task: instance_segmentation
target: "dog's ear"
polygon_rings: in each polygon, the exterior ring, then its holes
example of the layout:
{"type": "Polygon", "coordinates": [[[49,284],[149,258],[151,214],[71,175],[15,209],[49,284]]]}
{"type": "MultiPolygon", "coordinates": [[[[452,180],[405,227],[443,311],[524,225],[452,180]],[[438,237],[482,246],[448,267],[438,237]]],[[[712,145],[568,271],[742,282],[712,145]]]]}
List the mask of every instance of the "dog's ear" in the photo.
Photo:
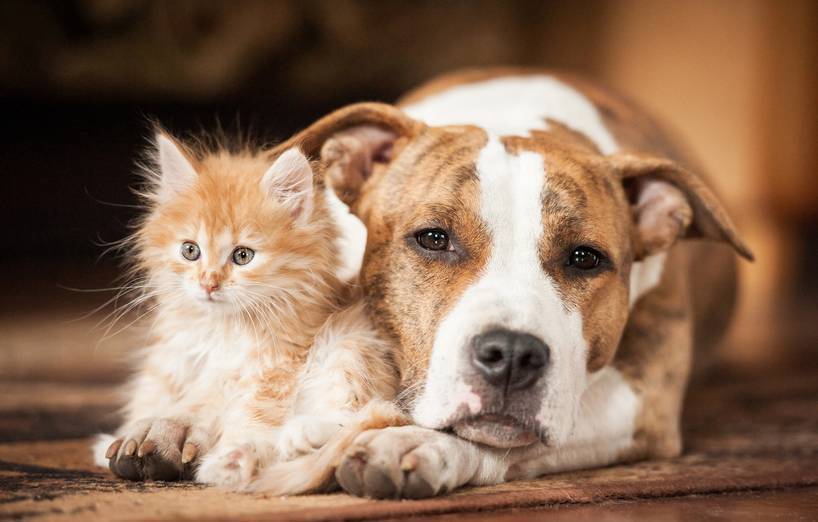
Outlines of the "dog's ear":
{"type": "Polygon", "coordinates": [[[323,177],[344,203],[351,205],[356,201],[362,186],[372,173],[376,165],[388,163],[396,156],[395,145],[402,138],[410,138],[420,132],[424,125],[408,116],[395,106],[381,103],[358,103],[340,109],[319,120],[280,146],[297,143],[308,157],[320,159],[323,177]]]}
{"type": "Polygon", "coordinates": [[[326,181],[332,187],[339,199],[350,206],[356,200],[365,181],[369,178],[377,164],[385,164],[390,162],[394,152],[393,147],[399,136],[396,132],[389,128],[371,124],[362,124],[345,129],[331,136],[323,145],[320,152],[320,157],[326,181]]]}
{"type": "Polygon", "coordinates": [[[630,201],[635,225],[636,259],[640,259],[668,248],[679,238],[703,238],[726,242],[732,246],[738,254],[749,260],[753,260],[753,254],[739,237],[733,223],[714,194],[699,177],[671,160],[645,155],[626,153],[619,153],[607,157],[616,174],[622,181],[630,201]]]}
{"type": "Polygon", "coordinates": [[[362,186],[371,175],[378,164],[388,164],[397,154],[395,147],[398,142],[404,138],[410,138],[420,132],[424,125],[408,116],[393,105],[374,103],[362,103],[349,106],[329,115],[310,127],[306,132],[305,143],[308,147],[319,148],[319,155],[325,180],[333,189],[338,197],[346,204],[352,206],[360,194],[362,186]]]}

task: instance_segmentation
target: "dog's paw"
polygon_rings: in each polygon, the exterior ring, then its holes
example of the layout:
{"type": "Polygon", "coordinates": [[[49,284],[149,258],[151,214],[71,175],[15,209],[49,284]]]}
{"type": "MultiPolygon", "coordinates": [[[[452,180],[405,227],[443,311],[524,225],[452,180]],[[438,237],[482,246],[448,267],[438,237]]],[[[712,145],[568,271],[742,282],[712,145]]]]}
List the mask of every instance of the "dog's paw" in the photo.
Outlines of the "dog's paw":
{"type": "Polygon", "coordinates": [[[299,456],[310,453],[325,445],[332,436],[342,427],[337,420],[327,419],[312,415],[301,415],[293,418],[285,423],[281,428],[278,436],[277,451],[280,460],[291,460],[299,456]]]}
{"type": "Polygon", "coordinates": [[[198,459],[204,448],[205,440],[185,422],[168,418],[143,419],[130,425],[123,430],[123,435],[114,440],[108,448],[105,456],[108,460],[110,470],[119,477],[131,480],[155,480],[170,481],[191,479],[198,459]]]}
{"type": "Polygon", "coordinates": [[[224,489],[237,490],[247,485],[254,479],[258,472],[258,459],[257,454],[253,446],[249,444],[240,445],[227,447],[213,451],[203,459],[196,473],[196,481],[220,487],[224,489]]]}
{"type": "Polygon", "coordinates": [[[347,451],[336,471],[336,481],[350,494],[374,498],[426,498],[445,493],[465,483],[463,470],[459,469],[459,445],[452,441],[453,437],[439,432],[414,426],[405,426],[366,431],[359,436],[347,451]]]}

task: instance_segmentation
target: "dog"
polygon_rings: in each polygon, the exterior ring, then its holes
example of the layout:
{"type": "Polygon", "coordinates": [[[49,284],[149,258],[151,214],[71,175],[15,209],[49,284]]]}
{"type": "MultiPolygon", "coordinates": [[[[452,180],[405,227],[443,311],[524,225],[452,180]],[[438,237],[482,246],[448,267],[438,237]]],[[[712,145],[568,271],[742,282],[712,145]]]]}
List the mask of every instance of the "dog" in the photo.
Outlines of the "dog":
{"type": "Polygon", "coordinates": [[[710,351],[727,325],[736,291],[736,255],[753,259],[721,204],[667,135],[636,106],[598,86],[572,76],[537,70],[485,69],[446,74],[409,93],[398,104],[360,103],[344,107],[314,123],[282,146],[297,144],[320,162],[327,180],[369,231],[361,274],[368,307],[384,335],[398,343],[401,384],[399,403],[414,424],[367,431],[357,437],[337,467],[336,479],[348,493],[378,498],[421,498],[442,494],[462,486],[492,484],[562,471],[644,459],[670,458],[681,454],[680,412],[695,350],[710,351]]]}

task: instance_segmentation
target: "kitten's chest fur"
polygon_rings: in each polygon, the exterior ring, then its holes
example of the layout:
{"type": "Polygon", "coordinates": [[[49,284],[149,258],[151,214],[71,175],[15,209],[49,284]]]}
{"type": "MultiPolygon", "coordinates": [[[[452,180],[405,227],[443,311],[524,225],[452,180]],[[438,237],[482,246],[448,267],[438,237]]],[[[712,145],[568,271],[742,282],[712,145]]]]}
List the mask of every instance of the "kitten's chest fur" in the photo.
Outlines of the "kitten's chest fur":
{"type": "Polygon", "coordinates": [[[286,408],[291,397],[288,392],[302,369],[309,347],[303,339],[292,341],[269,330],[262,331],[240,321],[203,319],[196,321],[166,318],[157,325],[156,341],[147,348],[146,371],[159,373],[163,382],[167,383],[168,399],[182,409],[187,409],[192,413],[198,410],[217,416],[234,405],[249,401],[262,390],[280,390],[278,407],[286,408]]]}

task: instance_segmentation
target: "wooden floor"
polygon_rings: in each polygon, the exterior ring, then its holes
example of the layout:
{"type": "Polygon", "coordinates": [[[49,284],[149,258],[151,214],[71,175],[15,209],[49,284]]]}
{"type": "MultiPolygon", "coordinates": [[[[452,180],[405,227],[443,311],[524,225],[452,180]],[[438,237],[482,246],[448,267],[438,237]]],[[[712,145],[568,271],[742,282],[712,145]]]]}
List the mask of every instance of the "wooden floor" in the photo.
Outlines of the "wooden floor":
{"type": "Polygon", "coordinates": [[[67,305],[40,309],[36,299],[21,298],[0,314],[0,520],[312,520],[391,519],[411,517],[419,519],[526,520],[818,520],[818,373],[811,363],[787,371],[759,369],[747,374],[722,372],[691,390],[685,412],[686,452],[678,459],[569,473],[490,487],[466,489],[445,497],[423,501],[369,501],[340,494],[284,498],[226,493],[192,484],[130,483],[114,479],[106,470],[95,468],[90,461],[89,440],[94,433],[115,426],[116,384],[125,376],[122,356],[139,333],[130,330],[99,343],[105,331],[92,328],[100,317],[82,318],[81,310],[91,310],[95,298],[79,297],[67,305]]]}

